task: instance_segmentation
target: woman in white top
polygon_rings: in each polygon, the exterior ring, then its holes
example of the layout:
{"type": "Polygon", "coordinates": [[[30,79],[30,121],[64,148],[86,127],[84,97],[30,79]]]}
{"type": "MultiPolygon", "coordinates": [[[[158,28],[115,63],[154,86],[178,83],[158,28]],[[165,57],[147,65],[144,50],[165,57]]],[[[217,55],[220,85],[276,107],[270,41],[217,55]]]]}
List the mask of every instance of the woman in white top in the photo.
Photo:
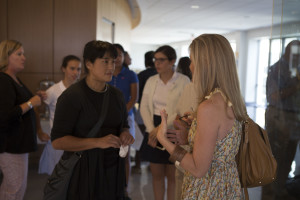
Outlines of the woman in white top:
{"type": "Polygon", "coordinates": [[[153,76],[148,79],[144,88],[140,109],[143,120],[146,127],[146,131],[149,135],[148,139],[148,143],[143,151],[145,159],[149,160],[152,176],[154,195],[156,200],[163,200],[165,195],[165,177],[167,177],[167,197],[169,200],[174,199],[175,193],[174,191],[175,187],[175,169],[174,164],[168,161],[169,154],[166,150],[162,149],[156,138],[157,131],[157,127],[160,123],[161,120],[160,115],[160,109],[166,109],[169,115],[168,122],[168,127],[173,129],[173,120],[175,119],[176,115],[175,109],[179,98],[186,84],[190,82],[188,77],[174,71],[174,66],[176,59],[176,52],[171,46],[166,45],[158,48],[154,54],[154,63],[158,74],[153,76]]]}
{"type": "MultiPolygon", "coordinates": [[[[62,70],[64,74],[64,79],[57,83],[51,87],[46,91],[47,97],[44,102],[49,106],[50,114],[50,129],[52,129],[55,110],[58,97],[63,93],[63,91],[71,85],[78,81],[81,73],[81,63],[80,59],[76,56],[72,55],[67,55],[69,56],[64,57],[62,65],[62,70]]],[[[50,139],[45,146],[39,162],[39,168],[38,172],[41,174],[44,173],[51,174],[55,166],[58,162],[63,152],[62,150],[55,150],[52,146],[50,139]]]]}

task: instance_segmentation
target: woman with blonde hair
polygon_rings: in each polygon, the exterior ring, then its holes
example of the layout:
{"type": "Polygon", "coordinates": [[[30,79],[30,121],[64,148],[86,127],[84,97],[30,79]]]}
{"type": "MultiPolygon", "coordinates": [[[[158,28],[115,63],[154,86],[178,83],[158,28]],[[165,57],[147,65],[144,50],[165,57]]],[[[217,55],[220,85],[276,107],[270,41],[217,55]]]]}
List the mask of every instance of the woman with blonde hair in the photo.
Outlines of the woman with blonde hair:
{"type": "Polygon", "coordinates": [[[40,132],[41,127],[36,122],[36,114],[33,108],[37,107],[41,104],[41,100],[46,96],[44,92],[39,91],[37,95],[33,95],[31,92],[17,76],[25,67],[25,63],[26,59],[24,55],[24,50],[23,46],[20,42],[13,40],[5,40],[0,43],[0,92],[1,96],[0,101],[0,168],[3,172],[3,182],[0,188],[0,200],[22,200],[26,189],[28,168],[28,156],[29,152],[37,151],[37,134],[40,140],[45,141],[49,140],[49,136],[41,131],[40,132]]]}
{"type": "Polygon", "coordinates": [[[246,108],[240,90],[238,76],[233,52],[229,43],[223,36],[215,34],[204,34],[194,39],[190,46],[191,69],[194,70],[193,79],[195,89],[199,104],[188,135],[188,142],[191,150],[188,152],[179,146],[172,143],[167,139],[167,125],[166,127],[167,113],[161,110],[162,122],[158,131],[157,138],[170,154],[170,160],[179,164],[182,168],[186,170],[182,190],[182,199],[244,199],[239,178],[235,158],[238,151],[241,138],[242,128],[242,122],[246,117],[246,108]]]}

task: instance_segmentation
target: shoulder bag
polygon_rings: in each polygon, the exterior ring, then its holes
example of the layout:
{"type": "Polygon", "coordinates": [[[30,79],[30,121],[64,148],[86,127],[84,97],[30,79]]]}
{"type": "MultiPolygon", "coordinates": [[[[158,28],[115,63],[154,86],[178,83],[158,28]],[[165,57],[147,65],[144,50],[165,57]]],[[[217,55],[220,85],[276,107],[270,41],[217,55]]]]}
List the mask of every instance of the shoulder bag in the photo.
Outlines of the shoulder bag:
{"type": "MultiPolygon", "coordinates": [[[[79,151],[81,152],[74,152],[69,158],[65,160],[61,158],[55,167],[44,188],[44,195],[43,200],[66,200],[68,190],[69,182],[72,176],[73,170],[75,166],[81,157],[83,153],[83,151],[79,151]]],[[[98,121],[88,134],[86,138],[91,138],[95,136],[102,125],[107,112],[108,105],[109,99],[109,91],[107,91],[104,95],[104,101],[103,99],[102,109],[103,111],[98,121]]],[[[109,88],[108,84],[107,87],[109,88]]]]}
{"type": "Polygon", "coordinates": [[[246,121],[244,122],[242,136],[239,151],[236,157],[237,166],[240,180],[242,188],[244,188],[245,197],[248,199],[248,193],[247,188],[256,187],[265,185],[269,184],[275,180],[276,176],[277,167],[277,163],[272,153],[272,152],[268,137],[267,132],[257,124],[248,116],[246,121]]]}

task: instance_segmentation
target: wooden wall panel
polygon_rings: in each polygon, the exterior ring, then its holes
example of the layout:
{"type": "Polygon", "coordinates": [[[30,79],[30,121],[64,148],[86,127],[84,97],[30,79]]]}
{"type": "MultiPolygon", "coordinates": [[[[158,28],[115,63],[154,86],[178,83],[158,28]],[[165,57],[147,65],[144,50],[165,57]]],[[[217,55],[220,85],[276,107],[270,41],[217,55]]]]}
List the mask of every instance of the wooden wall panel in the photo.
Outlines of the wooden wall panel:
{"type": "Polygon", "coordinates": [[[20,0],[8,0],[8,34],[9,38],[19,40],[23,44],[25,52],[26,59],[26,65],[24,71],[21,73],[52,73],[53,59],[53,1],[27,0],[26,1],[20,0]]]}
{"type": "Polygon", "coordinates": [[[0,0],[0,42],[6,39],[7,39],[7,1],[9,0],[0,0]]]}
{"type": "Polygon", "coordinates": [[[101,19],[104,17],[115,23],[115,43],[120,43],[126,50],[130,51],[131,31],[131,13],[130,8],[127,1],[121,0],[112,0],[108,1],[104,0],[98,0],[97,3],[98,3],[97,24],[97,39],[102,40],[107,40],[107,28],[111,28],[101,19]]]}
{"type": "Polygon", "coordinates": [[[54,75],[51,73],[21,73],[17,75],[26,86],[27,87],[32,91],[30,92],[36,93],[40,88],[40,81],[45,80],[46,80],[48,76],[48,80],[53,80],[53,79],[49,77],[51,77],[54,75]]]}
{"type": "Polygon", "coordinates": [[[55,12],[54,21],[54,73],[61,73],[60,67],[64,56],[71,54],[78,56],[82,59],[82,55],[84,46],[87,42],[96,39],[96,24],[97,0],[55,0],[55,4],[54,8],[55,12]]]}
{"type": "Polygon", "coordinates": [[[39,86],[39,82],[47,78],[56,82],[62,79],[62,74],[60,69],[63,57],[69,54],[73,54],[78,56],[82,59],[84,45],[89,41],[96,39],[97,17],[97,12],[103,12],[105,16],[115,21],[117,26],[116,35],[117,41],[123,44],[126,49],[130,41],[130,27],[129,8],[127,3],[123,0],[98,0],[98,11],[97,10],[97,0],[48,0],[44,1],[40,0],[0,0],[0,40],[8,39],[15,39],[22,42],[25,50],[26,62],[25,69],[18,75],[31,90],[35,92],[39,86]],[[99,10],[99,1],[103,5],[100,11],[99,10]],[[124,36],[121,40],[120,36],[124,36]]]}

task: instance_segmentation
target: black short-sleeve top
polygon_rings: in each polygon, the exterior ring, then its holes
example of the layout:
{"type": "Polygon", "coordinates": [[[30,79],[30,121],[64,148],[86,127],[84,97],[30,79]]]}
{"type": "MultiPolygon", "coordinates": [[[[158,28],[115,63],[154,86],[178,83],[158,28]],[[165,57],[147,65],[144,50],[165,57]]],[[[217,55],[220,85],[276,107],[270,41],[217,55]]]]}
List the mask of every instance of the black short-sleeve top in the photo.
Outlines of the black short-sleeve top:
{"type": "Polygon", "coordinates": [[[37,148],[36,127],[35,114],[33,108],[23,114],[20,105],[26,102],[33,96],[29,89],[19,80],[20,84],[16,83],[7,73],[0,72],[0,95],[1,93],[0,102],[0,153],[4,152],[17,154],[22,153],[34,152],[37,148]]]}
{"type": "MultiPolygon", "coordinates": [[[[58,99],[55,112],[53,127],[51,133],[51,139],[52,141],[58,138],[68,135],[84,138],[97,122],[101,114],[101,107],[103,102],[104,92],[95,92],[88,87],[84,78],[82,80],[66,89],[58,99]]],[[[121,128],[128,128],[126,105],[125,104],[124,98],[120,90],[112,86],[107,86],[106,92],[109,92],[109,97],[108,110],[103,123],[96,137],[102,137],[109,134],[119,136],[121,128]]]]}

